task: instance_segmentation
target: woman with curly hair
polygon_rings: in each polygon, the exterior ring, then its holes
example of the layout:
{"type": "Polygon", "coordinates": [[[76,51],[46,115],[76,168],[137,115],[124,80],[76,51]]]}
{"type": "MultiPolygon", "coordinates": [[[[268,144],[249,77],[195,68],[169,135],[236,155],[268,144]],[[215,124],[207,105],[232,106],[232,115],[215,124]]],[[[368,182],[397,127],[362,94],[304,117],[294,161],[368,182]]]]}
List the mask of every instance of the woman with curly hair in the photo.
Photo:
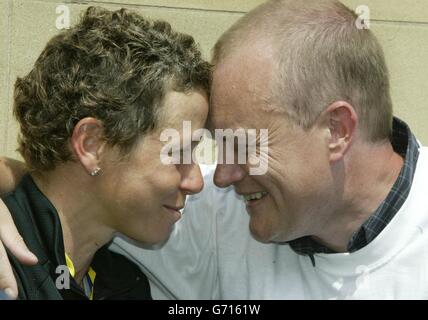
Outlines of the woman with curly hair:
{"type": "Polygon", "coordinates": [[[13,193],[7,194],[3,199],[28,247],[37,256],[38,264],[31,267],[23,265],[11,255],[12,265],[17,279],[19,299],[151,299],[150,288],[147,279],[137,266],[123,257],[108,250],[107,246],[117,232],[144,244],[152,245],[166,242],[175,222],[180,219],[186,196],[200,191],[204,184],[197,164],[166,164],[161,161],[160,153],[165,144],[159,139],[162,129],[171,128],[180,131],[184,120],[191,121],[193,131],[204,127],[208,111],[208,95],[210,83],[210,65],[204,61],[192,37],[173,31],[168,23],[160,21],[151,22],[136,14],[123,9],[113,12],[99,8],[89,7],[77,25],[51,39],[28,75],[16,81],[14,113],[20,125],[19,150],[29,170],[13,193]]]}

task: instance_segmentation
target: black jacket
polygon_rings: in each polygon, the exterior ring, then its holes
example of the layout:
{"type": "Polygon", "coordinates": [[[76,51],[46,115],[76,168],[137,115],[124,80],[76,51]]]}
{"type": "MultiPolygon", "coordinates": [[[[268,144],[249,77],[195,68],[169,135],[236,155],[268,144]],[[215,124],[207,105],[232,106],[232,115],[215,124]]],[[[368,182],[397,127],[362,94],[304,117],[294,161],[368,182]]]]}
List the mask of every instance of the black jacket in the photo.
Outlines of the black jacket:
{"type": "MultiPolygon", "coordinates": [[[[29,248],[37,256],[39,263],[34,266],[25,266],[19,263],[17,259],[8,252],[18,284],[19,299],[87,299],[82,290],[70,275],[70,289],[57,289],[56,283],[60,274],[56,272],[58,266],[66,266],[64,245],[61,226],[57,211],[49,201],[36,186],[30,175],[26,174],[14,192],[7,194],[2,198],[12,215],[18,230],[29,248]]],[[[96,273],[94,288],[94,300],[101,299],[151,299],[150,287],[147,278],[136,265],[124,257],[108,250],[106,245],[95,253],[91,266],[96,273]]]]}

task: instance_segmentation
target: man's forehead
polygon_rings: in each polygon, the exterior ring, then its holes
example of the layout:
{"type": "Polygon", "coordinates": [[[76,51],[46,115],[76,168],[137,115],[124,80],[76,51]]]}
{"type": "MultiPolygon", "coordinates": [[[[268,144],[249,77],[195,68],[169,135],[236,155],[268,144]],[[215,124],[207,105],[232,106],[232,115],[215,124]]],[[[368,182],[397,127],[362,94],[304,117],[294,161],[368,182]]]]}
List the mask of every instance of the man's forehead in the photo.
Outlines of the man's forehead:
{"type": "Polygon", "coordinates": [[[273,73],[273,59],[271,55],[266,53],[260,54],[244,50],[238,51],[234,54],[217,63],[214,68],[213,76],[212,91],[215,100],[220,98],[217,95],[223,96],[228,94],[232,94],[238,90],[240,95],[245,94],[251,94],[264,95],[269,91],[273,73]]]}
{"type": "Polygon", "coordinates": [[[231,112],[231,109],[244,109],[248,111],[255,112],[264,107],[272,101],[272,95],[271,88],[272,78],[270,70],[264,69],[247,71],[239,72],[233,66],[230,70],[224,69],[219,74],[215,74],[211,94],[211,104],[213,113],[222,112],[231,112]]]}
{"type": "Polygon", "coordinates": [[[226,57],[221,61],[216,63],[214,70],[211,94],[211,98],[210,121],[212,126],[218,128],[230,128],[234,129],[243,128],[253,128],[261,122],[256,119],[263,116],[261,112],[271,100],[272,58],[269,52],[263,51],[261,47],[243,48],[226,57]]]}
{"type": "Polygon", "coordinates": [[[268,112],[266,107],[260,106],[247,106],[238,102],[234,103],[227,103],[230,101],[224,100],[222,104],[212,105],[209,116],[208,125],[209,123],[210,130],[215,129],[230,129],[235,130],[242,129],[246,130],[264,128],[270,121],[270,117],[273,116],[273,112],[268,112]]]}

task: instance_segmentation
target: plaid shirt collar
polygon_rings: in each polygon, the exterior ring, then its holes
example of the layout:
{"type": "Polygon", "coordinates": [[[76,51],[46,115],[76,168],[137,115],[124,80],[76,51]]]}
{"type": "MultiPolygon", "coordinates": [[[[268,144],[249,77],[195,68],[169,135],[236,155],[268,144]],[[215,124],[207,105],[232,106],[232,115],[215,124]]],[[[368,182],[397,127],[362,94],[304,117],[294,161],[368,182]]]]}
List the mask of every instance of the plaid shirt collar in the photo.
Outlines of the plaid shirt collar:
{"type": "MultiPolygon", "coordinates": [[[[391,141],[394,151],[401,155],[404,159],[404,163],[399,175],[387,197],[376,210],[353,235],[350,240],[347,247],[349,252],[353,252],[362,248],[375,239],[392,219],[399,210],[405,201],[410,191],[419,154],[419,145],[415,137],[406,123],[397,118],[393,118],[393,133],[391,141]]],[[[309,255],[312,261],[313,265],[316,265],[312,254],[319,253],[335,253],[334,251],[313,240],[310,235],[287,242],[296,253],[303,255],[309,255]]]]}

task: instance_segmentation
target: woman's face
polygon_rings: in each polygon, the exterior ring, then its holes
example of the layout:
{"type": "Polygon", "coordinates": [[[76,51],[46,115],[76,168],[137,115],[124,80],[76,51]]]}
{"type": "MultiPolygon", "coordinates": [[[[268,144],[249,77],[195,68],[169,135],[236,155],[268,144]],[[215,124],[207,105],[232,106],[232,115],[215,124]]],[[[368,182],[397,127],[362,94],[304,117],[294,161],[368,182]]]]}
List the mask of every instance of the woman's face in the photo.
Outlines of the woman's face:
{"type": "Polygon", "coordinates": [[[100,164],[103,173],[97,177],[97,191],[106,222],[111,228],[137,241],[147,244],[154,244],[161,243],[167,240],[174,224],[182,215],[177,211],[184,206],[186,195],[200,192],[203,187],[203,180],[198,164],[163,164],[160,156],[162,148],[167,142],[160,141],[160,135],[163,129],[176,129],[180,134],[182,149],[191,146],[183,146],[183,121],[191,121],[192,132],[204,126],[208,112],[208,100],[206,94],[201,91],[192,91],[188,93],[171,91],[166,94],[163,107],[161,111],[162,115],[159,124],[160,129],[145,135],[137,144],[127,159],[119,161],[119,152],[113,148],[107,152],[100,164]]]}

